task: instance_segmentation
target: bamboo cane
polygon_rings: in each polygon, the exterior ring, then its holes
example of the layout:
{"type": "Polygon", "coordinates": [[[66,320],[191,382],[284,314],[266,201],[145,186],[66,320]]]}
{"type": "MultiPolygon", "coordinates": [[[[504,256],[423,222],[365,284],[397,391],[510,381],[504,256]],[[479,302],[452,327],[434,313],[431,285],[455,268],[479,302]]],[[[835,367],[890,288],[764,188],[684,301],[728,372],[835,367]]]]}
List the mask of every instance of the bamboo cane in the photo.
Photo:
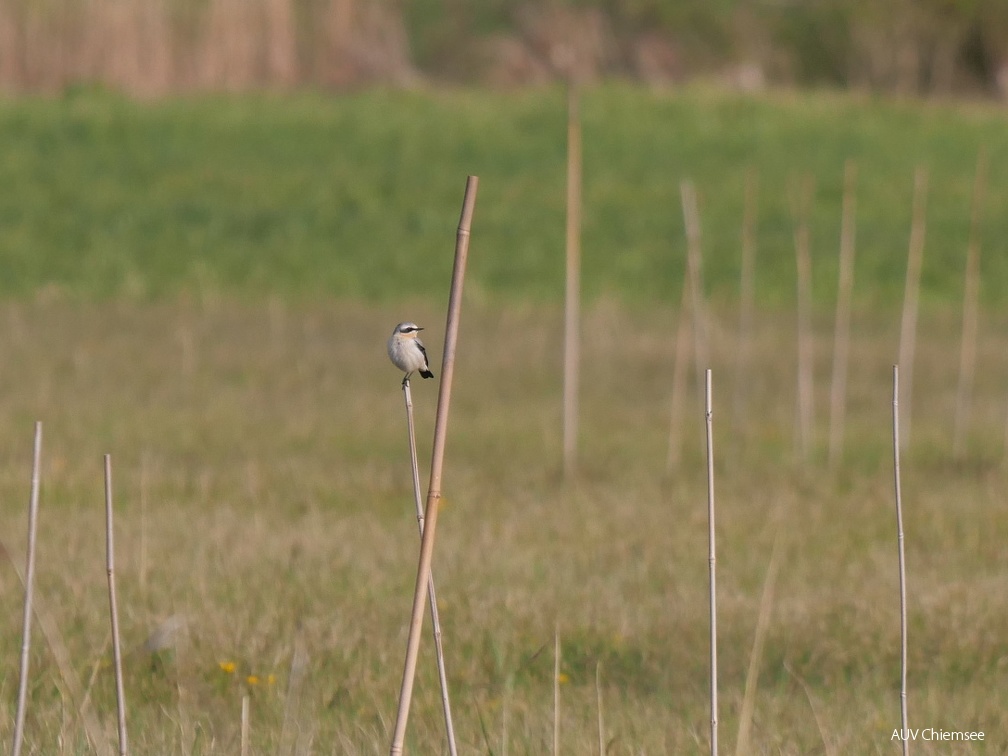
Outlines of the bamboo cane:
{"type": "Polygon", "coordinates": [[[712,756],[716,756],[718,749],[718,713],[716,595],[716,576],[714,479],[713,454],[713,416],[711,371],[708,367],[705,376],[706,436],[707,446],[708,515],[709,557],[710,646],[710,744],[712,756]]]}
{"type": "Polygon", "coordinates": [[[470,236],[470,229],[478,186],[478,176],[468,176],[456,241],[455,256],[448,306],[445,340],[435,424],[429,486],[425,510],[425,525],[421,545],[403,676],[390,756],[402,754],[410,706],[424,612],[424,597],[430,577],[435,536],[441,496],[441,481],[461,304],[461,300],[470,236]]]}
{"type": "Polygon", "coordinates": [[[39,500],[41,443],[42,439],[42,424],[39,420],[35,424],[33,460],[28,518],[28,534],[25,581],[24,605],[18,693],[12,755],[19,756],[23,743],[23,732],[25,719],[31,636],[32,605],[33,601],[37,520],[39,500]]]}
{"type": "Polygon", "coordinates": [[[899,366],[893,365],[893,430],[894,476],[898,545],[898,559],[901,629],[901,689],[900,698],[901,704],[902,748],[904,756],[908,754],[907,670],[907,622],[905,557],[900,472],[899,409],[899,366]]]}
{"type": "Polygon", "coordinates": [[[125,756],[128,751],[128,744],[126,722],[126,708],[122,669],[122,660],[115,583],[114,558],[114,540],[111,459],[109,454],[104,455],[106,527],[107,558],[106,562],[107,570],[112,642],[117,704],[118,748],[120,756],[125,756]]]}

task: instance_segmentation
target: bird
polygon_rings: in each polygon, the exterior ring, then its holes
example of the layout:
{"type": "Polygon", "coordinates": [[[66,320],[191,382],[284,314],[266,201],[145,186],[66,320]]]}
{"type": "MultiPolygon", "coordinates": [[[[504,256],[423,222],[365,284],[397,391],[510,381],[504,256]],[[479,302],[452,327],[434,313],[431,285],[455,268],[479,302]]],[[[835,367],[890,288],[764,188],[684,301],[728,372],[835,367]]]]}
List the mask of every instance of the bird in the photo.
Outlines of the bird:
{"type": "Polygon", "coordinates": [[[424,329],[412,322],[402,322],[395,327],[387,343],[388,356],[394,365],[405,372],[402,385],[406,385],[412,373],[416,371],[425,379],[434,377],[429,367],[426,350],[417,333],[424,329]]]}

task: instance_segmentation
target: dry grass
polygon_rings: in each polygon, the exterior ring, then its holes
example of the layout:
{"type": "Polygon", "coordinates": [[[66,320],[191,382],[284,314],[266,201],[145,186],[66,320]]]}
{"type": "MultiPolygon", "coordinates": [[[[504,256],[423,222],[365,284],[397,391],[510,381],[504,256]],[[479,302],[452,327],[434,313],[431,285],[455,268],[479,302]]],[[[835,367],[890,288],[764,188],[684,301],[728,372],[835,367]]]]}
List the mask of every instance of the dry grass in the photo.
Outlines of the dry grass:
{"type": "Polygon", "coordinates": [[[238,91],[287,88],[296,84],[359,85],[373,82],[406,83],[417,76],[409,60],[409,43],[401,16],[390,2],[343,0],[319,3],[290,0],[124,0],[10,0],[0,6],[0,88],[15,91],[51,91],[74,85],[102,85],[145,98],[189,90],[238,91]]]}
{"type": "MultiPolygon", "coordinates": [[[[250,690],[251,752],[272,752],[283,740],[295,752],[382,753],[389,745],[417,552],[409,473],[402,436],[400,377],[383,354],[388,327],[407,316],[428,327],[434,356],[442,313],[422,302],[396,312],[363,305],[253,307],[228,303],[76,306],[50,300],[0,309],[0,529],[17,562],[22,556],[32,420],[46,422],[36,599],[57,623],[83,685],[100,661],[90,698],[110,744],[115,739],[115,697],[108,657],[100,455],[116,456],[117,578],[133,754],[232,753],[239,749],[241,695],[250,690]],[[144,645],[160,623],[181,613],[187,625],[152,652],[144,645]],[[299,673],[295,703],[288,707],[289,670],[299,673]],[[142,539],[147,557],[145,584],[140,581],[142,539]],[[145,516],[139,505],[144,457],[145,516]]],[[[552,738],[552,638],[557,622],[563,629],[562,752],[589,753],[598,745],[595,670],[600,661],[610,753],[687,753],[705,750],[707,733],[707,559],[702,396],[688,393],[683,464],[675,478],[664,477],[673,316],[669,309],[633,312],[602,301],[584,312],[581,474],[566,488],[561,481],[562,318],[559,308],[467,306],[459,347],[441,526],[435,562],[460,753],[499,752],[505,718],[510,753],[547,753],[552,738]]],[[[794,462],[794,320],[792,314],[756,314],[747,418],[736,426],[727,409],[717,416],[720,723],[726,748],[732,747],[777,511],[786,532],[750,737],[755,753],[864,753],[889,750],[892,730],[899,727],[899,610],[892,532],[890,370],[898,339],[898,319],[854,311],[845,460],[832,475],[824,472],[826,433],[819,428],[808,467],[794,462]]],[[[914,438],[902,461],[909,604],[909,692],[914,726],[985,731],[986,743],[968,753],[1000,753],[1008,746],[1008,673],[1005,480],[1000,465],[1006,360],[997,321],[981,326],[974,405],[981,408],[963,461],[950,461],[958,318],[923,312],[914,394],[914,438]]],[[[77,701],[69,700],[51,653],[40,640],[34,646],[26,741],[29,753],[84,753],[77,701]]],[[[407,746],[411,753],[435,753],[443,746],[441,706],[430,643],[423,643],[407,746]]],[[[0,742],[9,738],[17,654],[18,578],[4,567],[0,587],[9,604],[0,647],[5,715],[0,718],[0,742]]],[[[729,387],[737,313],[710,312],[714,379],[729,387]]],[[[433,422],[434,390],[417,384],[414,398],[422,460],[433,422]]],[[[815,340],[816,371],[828,375],[830,344],[815,340]]],[[[820,380],[815,399],[823,407],[830,389],[820,380]]]]}

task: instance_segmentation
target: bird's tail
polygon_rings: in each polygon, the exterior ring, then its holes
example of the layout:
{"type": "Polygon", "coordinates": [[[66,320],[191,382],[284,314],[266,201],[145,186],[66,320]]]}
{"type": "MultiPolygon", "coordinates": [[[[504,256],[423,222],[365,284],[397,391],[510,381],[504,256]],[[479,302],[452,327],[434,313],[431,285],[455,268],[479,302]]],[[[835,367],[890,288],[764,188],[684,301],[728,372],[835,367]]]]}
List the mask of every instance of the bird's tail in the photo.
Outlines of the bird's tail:
{"type": "Polygon", "coordinates": [[[433,378],[434,374],[428,369],[420,369],[420,374],[424,379],[433,378]]]}

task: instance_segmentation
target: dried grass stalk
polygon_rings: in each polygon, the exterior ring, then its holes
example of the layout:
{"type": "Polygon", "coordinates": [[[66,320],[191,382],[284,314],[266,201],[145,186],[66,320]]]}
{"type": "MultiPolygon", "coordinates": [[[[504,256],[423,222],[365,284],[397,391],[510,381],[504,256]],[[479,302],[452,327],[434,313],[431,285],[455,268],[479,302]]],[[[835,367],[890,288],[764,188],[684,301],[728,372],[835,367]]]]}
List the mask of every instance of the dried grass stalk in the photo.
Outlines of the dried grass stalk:
{"type": "Polygon", "coordinates": [[[430,578],[434,544],[441,496],[441,483],[452,383],[463,287],[472,219],[478,186],[478,176],[468,176],[456,242],[452,279],[449,298],[441,376],[436,414],[429,485],[425,510],[425,525],[421,544],[404,670],[390,755],[395,756],[402,754],[416,668],[424,611],[424,598],[430,578]]]}
{"type": "Polygon", "coordinates": [[[736,756],[743,756],[749,752],[749,737],[753,716],[755,697],[765,641],[772,612],[773,598],[778,568],[780,545],[780,530],[775,537],[770,559],[764,582],[757,621],[739,718],[739,729],[736,745],[736,756]]]}
{"type": "Polygon", "coordinates": [[[823,746],[823,751],[826,756],[834,756],[836,750],[830,743],[826,736],[826,732],[808,685],[804,679],[794,671],[786,660],[783,665],[785,670],[797,681],[802,688],[811,711],[823,746]]]}

